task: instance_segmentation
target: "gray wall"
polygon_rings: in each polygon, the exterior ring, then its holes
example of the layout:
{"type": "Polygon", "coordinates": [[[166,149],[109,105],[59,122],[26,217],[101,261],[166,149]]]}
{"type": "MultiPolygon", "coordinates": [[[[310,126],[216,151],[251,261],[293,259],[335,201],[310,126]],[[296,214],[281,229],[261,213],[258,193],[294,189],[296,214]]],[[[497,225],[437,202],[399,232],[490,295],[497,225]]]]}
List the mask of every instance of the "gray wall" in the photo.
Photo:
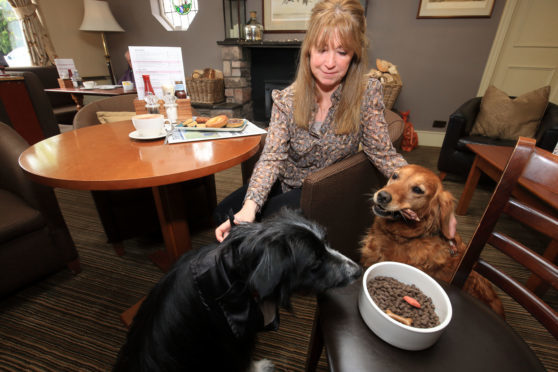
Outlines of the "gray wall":
{"type": "MultiPolygon", "coordinates": [[[[386,59],[397,65],[403,81],[403,88],[394,108],[402,111],[410,110],[410,120],[418,130],[440,131],[432,127],[433,120],[447,120],[449,115],[464,101],[476,95],[482,75],[506,0],[496,0],[492,18],[450,19],[416,19],[419,1],[399,0],[369,0],[367,17],[368,33],[371,43],[369,54],[371,67],[375,66],[376,58],[386,59]]],[[[222,0],[198,0],[200,11],[187,32],[167,32],[151,15],[149,0],[130,1],[124,0],[108,0],[115,16],[126,32],[107,35],[108,42],[115,72],[118,77],[126,68],[126,62],[121,58],[128,45],[149,46],[182,46],[185,73],[189,74],[192,70],[207,67],[222,69],[220,61],[220,48],[216,43],[224,38],[222,0]]],[[[247,11],[254,10],[258,12],[258,21],[262,19],[262,0],[247,0],[247,11]]],[[[267,34],[265,39],[301,39],[304,34],[267,34]]]]}

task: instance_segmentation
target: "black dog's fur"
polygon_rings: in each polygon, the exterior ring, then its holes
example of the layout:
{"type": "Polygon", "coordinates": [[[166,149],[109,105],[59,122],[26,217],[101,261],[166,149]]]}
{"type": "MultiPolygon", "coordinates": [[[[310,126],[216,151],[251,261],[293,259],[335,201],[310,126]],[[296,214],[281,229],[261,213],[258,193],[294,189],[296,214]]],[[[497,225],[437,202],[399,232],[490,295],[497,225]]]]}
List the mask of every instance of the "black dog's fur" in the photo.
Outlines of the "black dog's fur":
{"type": "MultiPolygon", "coordinates": [[[[229,236],[221,243],[190,251],[183,256],[152,290],[141,306],[134,320],[125,343],[120,352],[114,371],[248,371],[256,334],[265,327],[260,305],[270,303],[290,309],[290,297],[296,291],[318,293],[333,287],[347,285],[361,274],[360,266],[327,246],[323,229],[316,224],[309,221],[296,212],[284,210],[277,216],[261,223],[233,225],[229,236]]],[[[277,306],[274,310],[278,321],[279,314],[277,306]]]]}

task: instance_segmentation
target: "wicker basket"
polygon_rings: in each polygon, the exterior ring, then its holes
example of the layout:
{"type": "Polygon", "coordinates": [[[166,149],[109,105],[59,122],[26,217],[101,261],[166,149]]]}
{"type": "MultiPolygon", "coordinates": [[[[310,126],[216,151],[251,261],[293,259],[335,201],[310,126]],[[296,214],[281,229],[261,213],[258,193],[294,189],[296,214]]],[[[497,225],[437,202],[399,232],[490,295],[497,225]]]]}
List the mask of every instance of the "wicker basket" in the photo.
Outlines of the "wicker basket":
{"type": "Polygon", "coordinates": [[[385,82],[385,79],[381,79],[383,88],[384,98],[384,104],[386,109],[391,109],[393,106],[402,88],[402,81],[399,74],[394,74],[390,77],[393,77],[393,81],[389,82],[385,82]]]}
{"type": "Polygon", "coordinates": [[[187,84],[187,89],[192,103],[197,103],[210,104],[219,103],[225,101],[224,88],[224,79],[219,79],[197,78],[196,79],[188,78],[186,82],[187,84]]]}

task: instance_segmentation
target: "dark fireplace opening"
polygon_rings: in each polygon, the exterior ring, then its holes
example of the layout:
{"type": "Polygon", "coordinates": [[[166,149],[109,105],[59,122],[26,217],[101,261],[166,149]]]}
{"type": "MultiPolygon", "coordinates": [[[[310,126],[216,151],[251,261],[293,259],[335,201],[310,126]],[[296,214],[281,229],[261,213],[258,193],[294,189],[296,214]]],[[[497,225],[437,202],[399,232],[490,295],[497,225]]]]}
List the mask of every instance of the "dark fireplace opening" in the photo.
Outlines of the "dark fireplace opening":
{"type": "Polygon", "coordinates": [[[258,122],[266,126],[268,125],[271,109],[272,102],[270,94],[273,89],[282,89],[292,83],[295,77],[298,62],[299,48],[282,48],[266,47],[264,48],[250,48],[251,56],[251,64],[250,68],[254,121],[258,122]]]}

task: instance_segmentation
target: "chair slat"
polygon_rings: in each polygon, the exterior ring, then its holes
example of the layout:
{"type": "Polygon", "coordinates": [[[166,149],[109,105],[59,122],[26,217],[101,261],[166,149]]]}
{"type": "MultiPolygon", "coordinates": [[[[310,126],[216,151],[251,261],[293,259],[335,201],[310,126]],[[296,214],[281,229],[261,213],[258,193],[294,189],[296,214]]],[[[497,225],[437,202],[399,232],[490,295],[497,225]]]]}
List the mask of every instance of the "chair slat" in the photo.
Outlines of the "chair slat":
{"type": "Polygon", "coordinates": [[[521,264],[554,287],[558,289],[558,268],[551,262],[528,248],[519,242],[508,236],[495,232],[489,238],[488,243],[497,248],[504,253],[521,264]]]}
{"type": "Polygon", "coordinates": [[[477,263],[474,270],[485,277],[515,299],[520,304],[536,318],[541,324],[547,328],[554,337],[558,339],[558,313],[542,300],[521,284],[498,269],[481,259],[477,263]]]}
{"type": "Polygon", "coordinates": [[[530,207],[515,199],[511,199],[506,205],[503,212],[516,219],[522,223],[548,236],[554,240],[558,240],[558,219],[530,207]]]}

